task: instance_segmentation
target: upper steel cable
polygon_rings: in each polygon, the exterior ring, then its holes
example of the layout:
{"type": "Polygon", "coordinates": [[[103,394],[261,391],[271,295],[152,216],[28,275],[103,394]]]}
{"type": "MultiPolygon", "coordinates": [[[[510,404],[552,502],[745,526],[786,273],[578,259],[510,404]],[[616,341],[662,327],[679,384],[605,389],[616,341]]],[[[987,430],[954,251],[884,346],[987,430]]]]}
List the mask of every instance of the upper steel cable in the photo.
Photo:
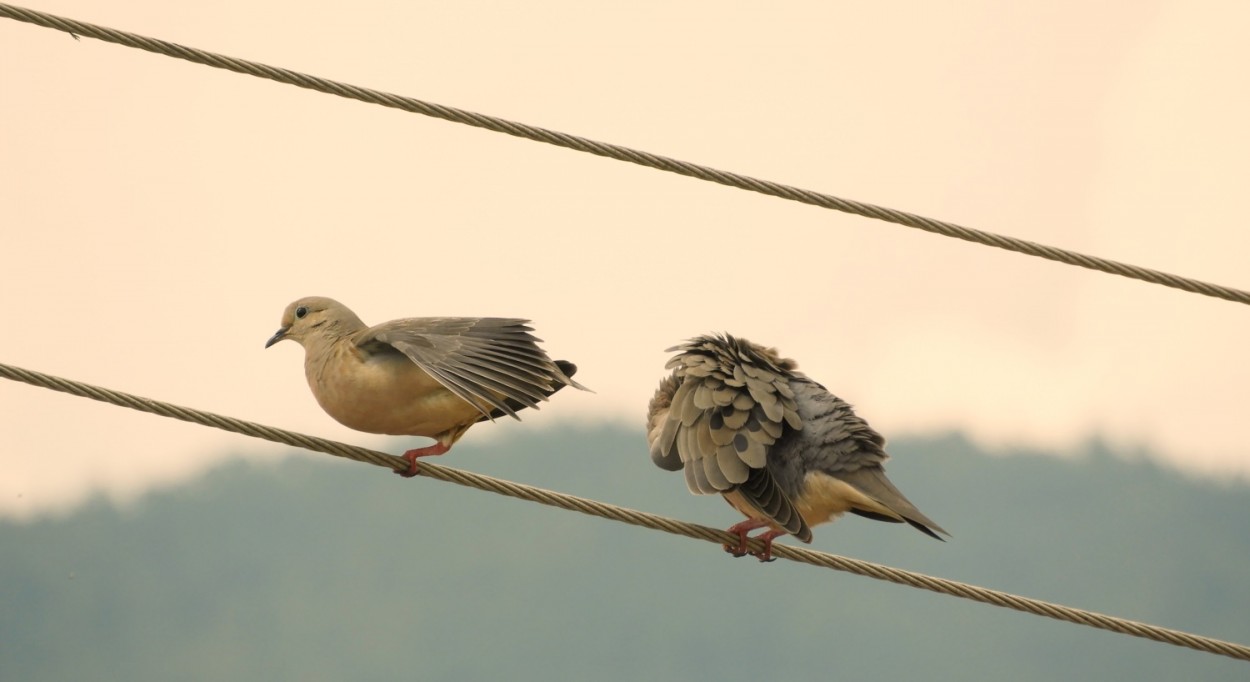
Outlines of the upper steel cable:
{"type": "Polygon", "coordinates": [[[883,207],[712,168],[620,146],[406,97],[361,87],[223,55],[6,4],[0,3],[0,16],[160,54],[374,104],[386,106],[584,152],[811,205],[890,222],[954,238],[1244,304],[1250,304],[1250,292],[1125,263],[980,230],[883,207]]]}

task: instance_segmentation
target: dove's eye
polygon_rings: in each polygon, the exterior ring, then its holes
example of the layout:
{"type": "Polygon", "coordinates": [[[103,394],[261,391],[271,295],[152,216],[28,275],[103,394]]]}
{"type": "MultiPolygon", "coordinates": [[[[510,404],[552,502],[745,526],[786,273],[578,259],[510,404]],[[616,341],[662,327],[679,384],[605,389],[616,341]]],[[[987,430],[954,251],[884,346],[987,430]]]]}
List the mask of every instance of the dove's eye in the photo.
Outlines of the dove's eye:
{"type": "Polygon", "coordinates": [[[308,312],[308,308],[304,306],[299,306],[295,311],[295,317],[301,319],[306,316],[308,312]]]}

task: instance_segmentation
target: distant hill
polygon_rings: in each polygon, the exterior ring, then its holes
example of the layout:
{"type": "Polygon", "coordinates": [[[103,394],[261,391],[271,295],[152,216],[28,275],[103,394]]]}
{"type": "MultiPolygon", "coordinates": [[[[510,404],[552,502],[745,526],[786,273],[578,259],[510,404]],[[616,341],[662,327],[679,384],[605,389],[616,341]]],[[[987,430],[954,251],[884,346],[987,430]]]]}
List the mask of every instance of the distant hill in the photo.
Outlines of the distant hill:
{"type": "MultiPolygon", "coordinates": [[[[1250,664],[807,566],[731,558],[707,544],[423,479],[403,480],[378,468],[323,457],[297,457],[270,464],[235,461],[188,485],[150,495],[130,509],[95,501],[67,517],[0,525],[0,680],[593,680],[1057,680],[1247,680],[1250,664]]],[[[1096,447],[1076,458],[981,452],[957,436],[892,442],[891,477],[919,507],[954,534],[943,544],[904,527],[852,517],[817,529],[814,548],[1250,644],[1250,487],[1192,480],[1138,458],[1130,462],[1096,447]]],[[[681,478],[650,464],[640,431],[605,429],[532,433],[486,448],[466,441],[439,462],[720,527],[740,518],[719,498],[690,496],[681,478]]]]}

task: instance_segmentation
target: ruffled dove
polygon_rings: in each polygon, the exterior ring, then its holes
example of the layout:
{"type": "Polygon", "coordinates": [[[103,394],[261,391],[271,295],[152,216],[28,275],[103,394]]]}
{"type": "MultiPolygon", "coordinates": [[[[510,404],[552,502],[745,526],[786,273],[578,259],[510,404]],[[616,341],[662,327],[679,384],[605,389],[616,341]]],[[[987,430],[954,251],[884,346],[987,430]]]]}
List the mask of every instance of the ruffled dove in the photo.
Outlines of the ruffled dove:
{"type": "Polygon", "coordinates": [[[285,308],[279,330],[265,343],[266,348],[289,338],[305,347],[305,376],[318,403],[330,416],[345,426],[368,433],[426,436],[438,442],[431,446],[410,450],[403,455],[410,467],[396,472],[409,477],[418,472],[417,458],[443,454],[476,423],[506,415],[519,419],[517,412],[527,407],[538,408],[538,403],[565,386],[588,390],[570,378],[578,369],[571,362],[550,360],[523,319],[487,318],[406,318],[368,327],[350,309],[333,299],[312,296],[295,301],[285,308]]]}
{"type": "Polygon", "coordinates": [[[881,465],[887,458],[882,437],[852,412],[849,405],[800,372],[793,360],[781,358],[775,350],[727,334],[698,337],[667,351],[680,351],[665,366],[674,372],[662,381],[649,405],[647,434],[652,460],[666,471],[684,470],[688,487],[694,494],[720,494],[748,519],[727,529],[738,535],[739,543],[724,548],[735,556],[747,554],[748,532],[760,528],[770,529],[756,537],[764,541],[764,551],[755,555],[763,561],[770,560],[774,538],[789,533],[808,543],[812,538],[811,526],[830,521],[847,511],[875,520],[907,524],[941,541],[937,533],[949,534],[917,509],[887,478],[881,465]]]}

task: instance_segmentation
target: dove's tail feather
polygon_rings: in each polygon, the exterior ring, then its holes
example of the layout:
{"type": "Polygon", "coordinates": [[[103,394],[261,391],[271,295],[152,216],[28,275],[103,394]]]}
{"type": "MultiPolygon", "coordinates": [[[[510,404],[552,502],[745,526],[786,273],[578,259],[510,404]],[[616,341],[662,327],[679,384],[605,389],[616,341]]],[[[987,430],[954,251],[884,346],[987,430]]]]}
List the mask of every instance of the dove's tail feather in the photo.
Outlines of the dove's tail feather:
{"type": "MultiPolygon", "coordinates": [[[[575,381],[571,377],[577,372],[578,368],[574,363],[563,360],[555,360],[554,363],[560,371],[562,379],[569,385],[580,390],[594,393],[594,391],[575,381]]],[[[559,390],[563,386],[557,386],[551,393],[559,390]]]]}
{"type": "Polygon", "coordinates": [[[908,519],[907,522],[908,523],[918,530],[931,537],[940,541],[945,541],[945,539],[941,537],[929,527],[921,523],[908,519]]]}
{"type": "Polygon", "coordinates": [[[883,513],[879,510],[852,508],[851,513],[870,519],[895,523],[905,522],[925,534],[939,540],[944,540],[938,534],[951,535],[917,509],[888,479],[880,467],[867,467],[851,473],[840,473],[838,477],[873,499],[892,514],[883,513]]]}
{"type": "MultiPolygon", "coordinates": [[[[574,363],[562,360],[553,361],[568,383],[559,383],[553,388],[543,392],[545,397],[549,397],[567,385],[573,386],[582,390],[590,390],[570,379],[579,370],[574,363]]],[[[488,416],[484,415],[476,421],[480,422],[500,418],[509,414],[504,410],[496,407],[488,416]]],[[[519,411],[529,406],[511,398],[504,398],[505,404],[514,411],[519,411]]]]}
{"type": "Polygon", "coordinates": [[[901,519],[870,511],[861,509],[851,508],[850,513],[873,520],[891,523],[901,523],[906,522],[923,533],[931,537],[940,541],[946,541],[941,537],[928,526],[922,523],[905,518],[901,519]]]}
{"type": "Polygon", "coordinates": [[[578,368],[574,363],[563,360],[557,360],[553,362],[559,369],[566,379],[570,379],[570,384],[572,386],[571,377],[577,373],[578,368]]]}
{"type": "Polygon", "coordinates": [[[890,516],[876,512],[857,508],[851,508],[850,513],[873,520],[890,523],[904,523],[903,519],[890,516]]]}

